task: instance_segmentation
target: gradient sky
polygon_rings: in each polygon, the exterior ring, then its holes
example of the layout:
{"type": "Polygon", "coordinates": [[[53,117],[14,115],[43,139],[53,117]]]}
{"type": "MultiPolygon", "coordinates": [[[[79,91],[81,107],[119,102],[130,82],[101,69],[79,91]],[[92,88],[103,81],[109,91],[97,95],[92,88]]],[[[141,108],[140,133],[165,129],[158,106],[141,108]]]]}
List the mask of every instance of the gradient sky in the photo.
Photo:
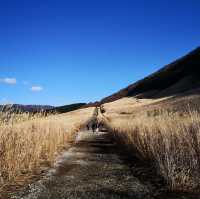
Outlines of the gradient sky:
{"type": "Polygon", "coordinates": [[[77,102],[88,102],[98,100],[142,78],[192,50],[200,45],[200,0],[136,0],[18,0],[1,0],[0,9],[0,103],[44,104],[55,105],[67,104],[77,102]]]}

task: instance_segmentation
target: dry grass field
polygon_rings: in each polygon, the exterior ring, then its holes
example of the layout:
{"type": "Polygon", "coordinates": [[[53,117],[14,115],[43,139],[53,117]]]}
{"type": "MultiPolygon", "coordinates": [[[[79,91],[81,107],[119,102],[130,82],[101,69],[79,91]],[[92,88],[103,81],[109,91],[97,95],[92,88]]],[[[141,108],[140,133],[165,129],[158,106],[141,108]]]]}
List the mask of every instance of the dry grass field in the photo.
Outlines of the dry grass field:
{"type": "MultiPolygon", "coordinates": [[[[103,105],[106,111],[104,115],[104,120],[106,124],[112,131],[118,140],[120,140],[122,144],[131,148],[132,152],[138,152],[142,158],[153,162],[157,169],[158,173],[162,175],[166,181],[170,189],[174,191],[191,191],[199,188],[200,178],[200,114],[190,105],[181,107],[181,111],[177,111],[176,106],[172,107],[173,101],[168,98],[155,100],[151,99],[144,99],[124,98],[117,101],[105,104],[103,105]],[[170,107],[166,105],[170,103],[170,107]]],[[[182,98],[182,104],[187,104],[186,97],[182,98]]],[[[181,99],[179,99],[179,105],[181,105],[181,99]]]]}
{"type": "Polygon", "coordinates": [[[28,114],[16,114],[0,113],[0,183],[0,190],[3,190],[7,185],[14,184],[22,184],[30,177],[36,173],[40,172],[41,167],[46,167],[51,166],[54,159],[57,153],[63,149],[63,147],[67,147],[68,143],[73,141],[76,134],[75,134],[88,119],[92,116],[94,109],[92,108],[88,108],[86,109],[82,109],[63,114],[55,115],[49,115],[48,117],[44,117],[40,114],[32,116],[28,114]]]}

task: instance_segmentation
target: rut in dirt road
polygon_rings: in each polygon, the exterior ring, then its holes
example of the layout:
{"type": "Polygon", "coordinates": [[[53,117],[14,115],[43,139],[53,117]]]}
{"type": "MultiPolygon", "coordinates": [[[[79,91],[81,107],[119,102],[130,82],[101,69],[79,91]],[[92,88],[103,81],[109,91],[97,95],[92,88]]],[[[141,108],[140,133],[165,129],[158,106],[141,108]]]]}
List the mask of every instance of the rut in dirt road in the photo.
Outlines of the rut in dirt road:
{"type": "Polygon", "coordinates": [[[77,143],[69,150],[62,154],[62,155],[58,160],[54,169],[43,179],[38,182],[31,185],[16,196],[11,198],[20,199],[18,198],[29,199],[81,199],[109,199],[116,198],[114,199],[128,198],[135,199],[152,198],[150,195],[150,191],[146,185],[145,185],[132,175],[130,169],[123,161],[117,153],[116,145],[115,144],[108,133],[104,132],[93,133],[88,131],[78,133],[77,143]]]}

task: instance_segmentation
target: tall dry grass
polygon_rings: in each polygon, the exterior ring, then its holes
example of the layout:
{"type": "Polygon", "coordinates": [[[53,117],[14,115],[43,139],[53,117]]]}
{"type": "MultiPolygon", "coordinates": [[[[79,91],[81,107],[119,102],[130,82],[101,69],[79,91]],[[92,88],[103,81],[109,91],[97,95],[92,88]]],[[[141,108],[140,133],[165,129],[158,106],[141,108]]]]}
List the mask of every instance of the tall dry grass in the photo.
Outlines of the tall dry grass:
{"type": "Polygon", "coordinates": [[[16,113],[11,110],[7,111],[1,111],[0,109],[0,126],[5,125],[12,125],[18,123],[24,122],[24,121],[37,119],[46,117],[52,115],[57,114],[55,113],[47,113],[43,112],[33,113],[20,112],[16,113]]]}
{"type": "Polygon", "coordinates": [[[136,116],[132,116],[128,115],[123,117],[119,115],[115,116],[111,114],[111,116],[107,115],[107,119],[104,119],[107,125],[112,131],[117,138],[122,140],[125,145],[132,146],[144,159],[153,161],[160,174],[165,178],[168,185],[171,190],[187,191],[199,188],[200,178],[200,114],[195,111],[188,110],[188,111],[184,113],[160,111],[156,111],[157,114],[146,112],[141,113],[136,116]]]}
{"type": "MultiPolygon", "coordinates": [[[[0,188],[3,188],[7,184],[15,182],[16,184],[19,179],[22,181],[23,177],[31,175],[38,170],[41,165],[50,165],[53,161],[57,152],[63,147],[67,146],[67,142],[68,143],[74,140],[75,134],[87,120],[89,120],[93,113],[93,108],[84,109],[75,111],[69,113],[44,117],[34,115],[34,118],[29,116],[24,116],[22,119],[22,115],[13,115],[14,118],[10,118],[10,121],[2,122],[3,118],[1,121],[0,128],[0,188]]],[[[6,114],[5,113],[1,113],[0,115],[6,114]]]]}

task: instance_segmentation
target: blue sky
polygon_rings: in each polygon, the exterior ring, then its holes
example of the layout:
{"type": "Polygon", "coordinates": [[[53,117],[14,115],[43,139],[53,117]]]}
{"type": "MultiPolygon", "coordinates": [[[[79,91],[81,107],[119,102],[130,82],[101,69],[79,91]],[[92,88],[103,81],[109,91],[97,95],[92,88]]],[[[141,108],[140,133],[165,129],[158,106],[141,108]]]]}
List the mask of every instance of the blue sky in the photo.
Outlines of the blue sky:
{"type": "Polygon", "coordinates": [[[170,0],[166,1],[156,0],[100,0],[27,0],[1,0],[0,13],[0,103],[10,102],[14,103],[31,104],[43,104],[58,105],[79,102],[88,102],[98,100],[157,70],[166,64],[185,54],[200,45],[200,0],[170,0]]]}

